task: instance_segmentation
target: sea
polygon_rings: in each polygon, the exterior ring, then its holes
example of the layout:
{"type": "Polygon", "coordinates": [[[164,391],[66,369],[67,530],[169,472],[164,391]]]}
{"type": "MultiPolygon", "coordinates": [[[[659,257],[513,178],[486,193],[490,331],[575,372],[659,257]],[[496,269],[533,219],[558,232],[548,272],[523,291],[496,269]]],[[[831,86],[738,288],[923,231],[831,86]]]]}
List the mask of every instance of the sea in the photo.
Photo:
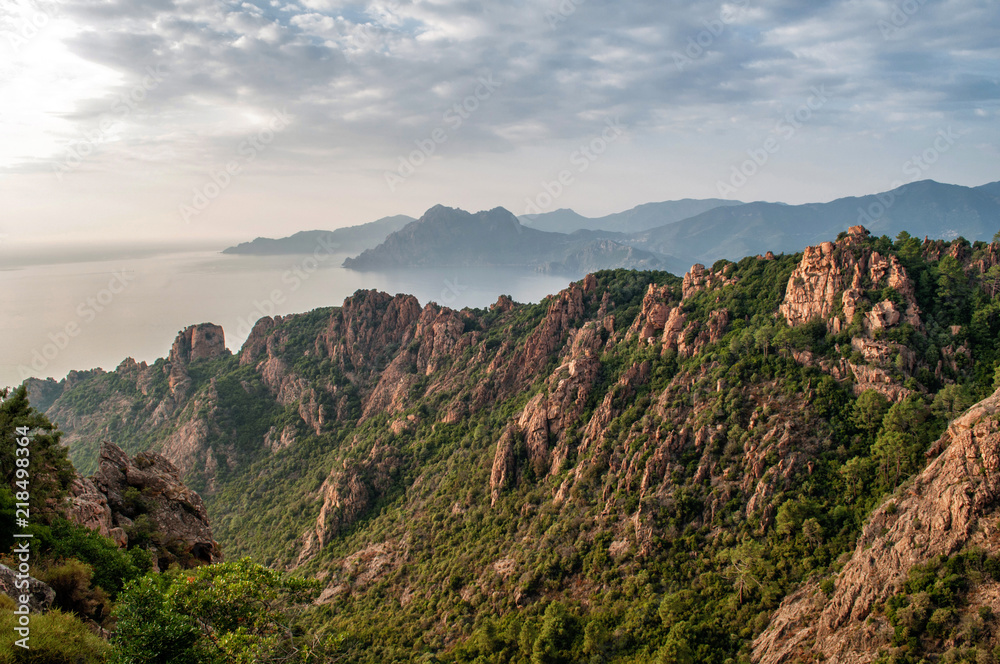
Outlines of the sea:
{"type": "Polygon", "coordinates": [[[567,287],[573,276],[544,274],[509,268],[433,268],[379,272],[357,272],[340,267],[346,255],[313,255],[247,256],[221,254],[218,249],[140,246],[105,250],[9,252],[0,254],[0,386],[16,386],[29,377],[62,379],[70,370],[113,369],[127,357],[150,363],[168,355],[173,340],[186,326],[208,322],[223,326],[227,348],[236,353],[259,317],[304,312],[321,307],[340,306],[345,298],[362,288],[413,295],[423,304],[432,301],[455,309],[487,307],[505,293],[518,302],[536,302],[567,287]]]}

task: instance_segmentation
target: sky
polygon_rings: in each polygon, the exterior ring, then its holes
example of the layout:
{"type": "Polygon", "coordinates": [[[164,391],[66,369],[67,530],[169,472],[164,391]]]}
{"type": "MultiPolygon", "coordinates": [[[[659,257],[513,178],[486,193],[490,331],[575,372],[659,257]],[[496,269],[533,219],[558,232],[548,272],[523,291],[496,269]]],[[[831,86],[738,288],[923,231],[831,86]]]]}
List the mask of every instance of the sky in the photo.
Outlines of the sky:
{"type": "Polygon", "coordinates": [[[1000,179],[1000,3],[996,0],[843,0],[736,2],[561,0],[378,0],[370,1],[3,0],[0,11],[0,248],[40,247],[50,243],[217,242],[358,224],[396,213],[417,216],[437,203],[474,210],[503,206],[518,214],[568,208],[594,217],[653,201],[712,197],[804,203],[877,192],[920,178],[973,186],[1000,179]]]}

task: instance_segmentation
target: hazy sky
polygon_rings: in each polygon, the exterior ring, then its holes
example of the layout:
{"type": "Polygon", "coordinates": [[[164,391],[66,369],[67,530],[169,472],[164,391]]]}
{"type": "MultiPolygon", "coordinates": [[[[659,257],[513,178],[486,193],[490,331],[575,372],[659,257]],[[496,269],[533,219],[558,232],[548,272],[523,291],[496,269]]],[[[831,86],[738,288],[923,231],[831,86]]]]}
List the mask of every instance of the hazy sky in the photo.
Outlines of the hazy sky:
{"type": "Polygon", "coordinates": [[[542,211],[565,207],[595,216],[662,199],[718,197],[806,202],[875,192],[918,178],[975,186],[1000,178],[1000,3],[995,0],[880,0],[717,3],[680,1],[612,2],[601,0],[431,0],[219,2],[172,0],[3,0],[0,6],[0,236],[8,248],[29,241],[246,238],[355,224],[398,212],[417,216],[436,203],[476,210],[502,205],[521,215],[534,203],[542,211]]]}

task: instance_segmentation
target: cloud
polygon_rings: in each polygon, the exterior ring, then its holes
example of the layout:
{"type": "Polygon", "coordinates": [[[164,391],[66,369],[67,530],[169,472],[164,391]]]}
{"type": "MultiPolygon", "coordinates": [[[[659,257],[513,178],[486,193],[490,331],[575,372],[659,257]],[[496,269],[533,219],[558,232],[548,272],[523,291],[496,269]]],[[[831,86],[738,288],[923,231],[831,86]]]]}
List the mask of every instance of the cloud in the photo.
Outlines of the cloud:
{"type": "MultiPolygon", "coordinates": [[[[463,160],[518,153],[551,145],[554,163],[574,141],[588,140],[607,118],[619,117],[630,128],[632,151],[703,136],[703,161],[725,151],[724,144],[771,131],[777,119],[802,103],[816,86],[829,92],[830,101],[809,120],[811,129],[825,140],[913,132],[959,120],[978,127],[977,145],[997,144],[995,121],[1000,90],[1000,12],[978,0],[901,4],[887,0],[826,0],[818,2],[731,0],[727,2],[574,0],[518,0],[498,4],[463,0],[224,0],[84,0],[58,4],[58,14],[33,42],[57,45],[62,59],[47,61],[30,42],[9,62],[0,90],[20,90],[13,116],[39,119],[14,150],[0,151],[0,164],[9,172],[37,169],[103,116],[155,66],[164,78],[121,123],[91,164],[111,170],[152,163],[184,173],[227,158],[257,119],[286,108],[296,120],[268,156],[269,163],[292,171],[340,169],[391,161],[443,122],[446,113],[474,93],[481,77],[493,76],[503,85],[457,130],[434,158],[463,160]],[[26,80],[65,81],[57,100],[25,94],[26,80]]],[[[1,26],[11,35],[19,28],[16,17],[1,26]]],[[[646,151],[637,160],[652,163],[658,155],[646,151]]]]}

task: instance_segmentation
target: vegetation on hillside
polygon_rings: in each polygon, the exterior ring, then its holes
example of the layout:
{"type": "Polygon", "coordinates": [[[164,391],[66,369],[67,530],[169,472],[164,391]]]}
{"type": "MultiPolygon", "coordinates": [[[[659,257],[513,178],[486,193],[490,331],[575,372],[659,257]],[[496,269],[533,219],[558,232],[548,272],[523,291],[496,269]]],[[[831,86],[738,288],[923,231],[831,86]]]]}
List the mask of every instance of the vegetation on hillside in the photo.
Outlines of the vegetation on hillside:
{"type": "MultiPolygon", "coordinates": [[[[114,417],[129,452],[156,446],[186,422],[202,417],[211,422],[210,450],[218,461],[215,476],[195,468],[189,477],[204,494],[217,536],[226,552],[322,582],[322,601],[295,617],[302,633],[261,628],[256,653],[280,644],[320,648],[331,661],[492,663],[621,662],[698,662],[724,664],[748,661],[748,645],[786,595],[805,580],[824,578],[842,564],[871,509],[925,466],[927,451],[955,415],[995,390],[1000,366],[1000,270],[976,268],[997,246],[963,241],[923,243],[902,233],[898,238],[867,238],[854,248],[897,257],[912,280],[922,324],[869,329],[863,318],[878,301],[902,302],[902,295],[884,284],[866,283],[859,311],[838,334],[820,319],[792,328],[776,314],[800,254],[713,265],[729,281],[683,297],[681,280],[666,273],[598,272],[578,316],[559,332],[559,344],[522,388],[504,395],[488,366],[531,344],[558,302],[462,312],[463,331],[477,340],[422,374],[416,371],[419,344],[377,347],[368,367],[339,364],[318,343],[336,309],[286,317],[275,325],[277,357],[296,379],[312,385],[329,416],[319,427],[303,422],[300,400],[281,404],[255,368],[234,356],[191,365],[193,395],[167,429],[114,417]],[[537,395],[552,396],[575,369],[564,367],[571,341],[588,325],[598,337],[594,380],[573,421],[559,425],[567,456],[557,467],[534,462],[523,431],[513,424],[537,395]],[[666,305],[684,312],[689,353],[626,332],[641,316],[650,284],[662,287],[666,305]],[[868,364],[851,340],[862,337],[887,344],[894,355],[878,366],[907,392],[894,402],[875,389],[857,392],[850,373],[835,377],[829,367],[868,364]],[[360,416],[380,373],[404,364],[399,377],[409,386],[402,410],[360,416]],[[337,528],[316,554],[300,559],[306,533],[316,525],[323,500],[339,490],[326,515],[337,528]],[[504,434],[513,439],[514,479],[501,487],[491,486],[498,445],[504,434]],[[713,341],[698,337],[726,309],[725,325],[713,341]],[[293,431],[293,444],[267,447],[263,440],[293,431]],[[462,418],[445,418],[458,404],[466,407],[462,418]],[[503,395],[477,405],[481,394],[503,395]]],[[[117,647],[174,637],[183,661],[208,661],[205,625],[189,611],[184,574],[140,578],[142,563],[125,551],[116,581],[99,579],[100,553],[78,559],[93,570],[88,587],[118,598],[120,613],[139,626],[151,611],[170,633],[119,638],[117,647]]],[[[138,412],[165,395],[166,383],[152,383],[145,394],[118,386],[110,373],[69,387],[54,404],[101,422],[100,401],[124,393],[138,412]]],[[[905,620],[914,594],[928,593],[934,612],[952,606],[926,582],[886,609],[915,653],[935,653],[940,646],[905,620]]],[[[239,566],[195,573],[193,585],[240,570],[240,580],[267,572],[239,566]]],[[[60,556],[60,537],[83,537],[55,520],[49,527],[52,556],[60,556]]],[[[70,451],[83,468],[94,461],[83,445],[70,451]]],[[[211,611],[217,595],[199,598],[198,610],[211,611]]],[[[269,577],[264,587],[284,588],[285,578],[269,577]]]]}

